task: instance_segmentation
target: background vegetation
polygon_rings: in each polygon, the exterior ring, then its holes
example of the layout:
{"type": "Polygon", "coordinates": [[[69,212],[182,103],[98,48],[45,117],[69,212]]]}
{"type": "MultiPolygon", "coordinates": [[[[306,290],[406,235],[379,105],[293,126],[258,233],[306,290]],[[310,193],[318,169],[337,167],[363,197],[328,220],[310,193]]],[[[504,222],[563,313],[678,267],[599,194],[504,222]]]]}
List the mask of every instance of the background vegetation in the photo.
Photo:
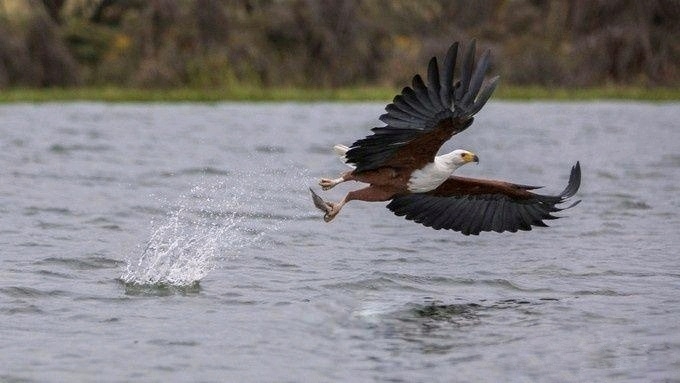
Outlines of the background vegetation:
{"type": "Polygon", "coordinates": [[[501,74],[504,86],[572,88],[593,87],[679,88],[680,71],[680,0],[565,0],[561,1],[515,0],[199,0],[0,0],[0,89],[60,87],[159,89],[202,89],[220,95],[242,92],[257,95],[264,89],[316,89],[339,93],[349,87],[393,87],[405,85],[416,70],[423,72],[427,58],[444,53],[451,41],[477,39],[478,46],[493,49],[493,72],[501,74]]]}

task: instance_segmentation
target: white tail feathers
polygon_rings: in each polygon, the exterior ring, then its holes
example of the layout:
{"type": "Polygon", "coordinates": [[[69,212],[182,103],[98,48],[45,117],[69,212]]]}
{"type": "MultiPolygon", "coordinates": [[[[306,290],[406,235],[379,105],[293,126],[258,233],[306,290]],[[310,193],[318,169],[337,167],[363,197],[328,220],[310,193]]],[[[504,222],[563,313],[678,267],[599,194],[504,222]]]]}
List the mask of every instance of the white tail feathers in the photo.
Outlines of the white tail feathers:
{"type": "Polygon", "coordinates": [[[350,148],[344,145],[338,144],[333,147],[334,152],[340,157],[341,161],[351,168],[353,169],[356,167],[346,163],[346,159],[345,155],[346,153],[350,148]]]}
{"type": "Polygon", "coordinates": [[[334,146],[333,149],[338,156],[344,157],[345,154],[349,149],[350,148],[344,145],[338,144],[334,146]]]}

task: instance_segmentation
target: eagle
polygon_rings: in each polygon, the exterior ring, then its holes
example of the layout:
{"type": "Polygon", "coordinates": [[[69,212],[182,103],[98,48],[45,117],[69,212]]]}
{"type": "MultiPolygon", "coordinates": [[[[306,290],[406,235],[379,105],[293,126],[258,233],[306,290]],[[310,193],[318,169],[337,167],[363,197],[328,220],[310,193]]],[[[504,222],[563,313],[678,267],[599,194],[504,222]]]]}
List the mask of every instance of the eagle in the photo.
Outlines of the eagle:
{"type": "Polygon", "coordinates": [[[310,188],[314,205],[324,212],[324,222],[331,222],[347,203],[354,200],[371,202],[388,201],[387,208],[397,215],[437,230],[444,229],[458,231],[465,235],[477,235],[482,231],[510,232],[548,226],[543,221],[559,218],[552,213],[576,206],[580,201],[562,207],[579,190],[581,173],[579,161],[572,168],[566,188],[559,195],[543,195],[532,191],[539,187],[496,180],[471,178],[452,175],[456,169],[468,163],[479,163],[479,157],[471,151],[458,149],[446,154],[437,155],[442,145],[454,136],[471,126],[475,116],[490,98],[498,83],[498,76],[492,78],[484,84],[485,75],[490,63],[490,51],[486,50],[475,63],[475,42],[473,39],[463,56],[458,80],[454,82],[454,71],[458,60],[459,42],[452,43],[445,56],[441,69],[436,57],[432,57],[427,67],[427,84],[418,73],[413,77],[411,87],[406,87],[385,107],[386,113],[378,117],[386,126],[373,128],[371,134],[354,142],[351,146],[337,145],[333,149],[351,169],[343,173],[337,178],[322,178],[319,184],[324,191],[344,182],[353,181],[369,184],[363,188],[349,192],[338,203],[326,202],[310,188]]]}

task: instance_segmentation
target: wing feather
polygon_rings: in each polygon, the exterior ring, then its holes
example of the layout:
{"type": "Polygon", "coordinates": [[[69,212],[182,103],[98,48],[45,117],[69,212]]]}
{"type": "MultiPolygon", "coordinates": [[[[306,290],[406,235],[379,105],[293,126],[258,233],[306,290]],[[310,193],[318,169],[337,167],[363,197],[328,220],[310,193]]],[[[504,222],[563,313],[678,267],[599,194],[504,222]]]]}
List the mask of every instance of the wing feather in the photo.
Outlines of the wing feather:
{"type": "Polygon", "coordinates": [[[422,119],[416,114],[403,109],[393,103],[394,104],[390,104],[385,108],[388,113],[384,116],[388,116],[396,118],[409,123],[419,124],[422,119]]]}
{"type": "Polygon", "coordinates": [[[428,85],[427,90],[430,101],[437,111],[445,109],[446,105],[442,104],[440,97],[440,86],[439,71],[436,57],[432,57],[428,65],[428,85]]]}
{"type": "Polygon", "coordinates": [[[499,233],[503,231],[505,226],[504,224],[505,204],[508,198],[499,198],[497,204],[492,222],[491,230],[499,233]]]}
{"type": "Polygon", "coordinates": [[[481,201],[475,198],[470,200],[471,207],[468,211],[465,222],[463,222],[461,232],[465,235],[469,235],[473,233],[477,224],[479,220],[480,210],[483,209],[484,205],[481,201]]]}
{"type": "Polygon", "coordinates": [[[471,215],[471,211],[474,207],[469,200],[461,199],[462,203],[459,206],[459,211],[454,215],[454,219],[451,222],[451,228],[455,230],[460,231],[464,223],[470,219],[471,215]]]}
{"type": "Polygon", "coordinates": [[[498,81],[500,76],[496,76],[491,79],[487,85],[482,91],[471,108],[469,112],[473,115],[480,111],[486,103],[494,91],[497,86],[498,81]]]}
{"type": "Polygon", "coordinates": [[[469,87],[470,79],[473,68],[474,62],[474,58],[476,42],[477,41],[473,40],[470,45],[463,60],[463,65],[462,65],[460,85],[456,90],[455,95],[455,100],[462,100],[469,87]]]}
{"type": "Polygon", "coordinates": [[[492,231],[492,224],[496,209],[496,205],[490,203],[486,203],[485,211],[483,217],[480,221],[481,225],[479,226],[481,231],[492,231]]]}
{"type": "Polygon", "coordinates": [[[523,208],[525,215],[526,215],[530,218],[532,225],[538,225],[542,224],[542,220],[541,213],[535,206],[531,205],[524,205],[523,208]]]}
{"type": "Polygon", "coordinates": [[[452,86],[459,44],[453,43],[445,55],[441,69],[435,56],[429,61],[427,71],[427,86],[420,75],[413,76],[411,87],[405,87],[386,108],[386,113],[378,117],[385,125],[386,130],[373,130],[373,134],[354,142],[345,155],[347,163],[356,166],[356,173],[371,170],[386,166],[405,168],[419,168],[432,161],[443,143],[472,124],[474,114],[478,112],[490,97],[496,87],[497,79],[492,81],[480,92],[485,74],[489,66],[490,55],[487,51],[482,55],[479,65],[475,68],[475,45],[474,40],[467,49],[457,87],[452,86]]]}
{"type": "Polygon", "coordinates": [[[515,204],[514,207],[521,223],[522,223],[524,229],[522,230],[531,230],[531,226],[533,223],[533,218],[526,212],[525,207],[523,204],[515,204]]]}
{"type": "Polygon", "coordinates": [[[388,125],[388,126],[398,128],[406,129],[410,129],[415,128],[419,130],[426,128],[426,121],[422,121],[416,120],[411,121],[403,120],[399,118],[389,114],[383,114],[379,119],[388,125]]]}
{"type": "Polygon", "coordinates": [[[443,74],[440,78],[441,83],[440,94],[440,98],[444,106],[449,107],[452,105],[452,92],[451,92],[453,81],[453,76],[455,68],[458,48],[459,44],[456,42],[450,46],[445,57],[443,65],[443,74]]]}
{"type": "Polygon", "coordinates": [[[516,204],[510,204],[506,206],[509,212],[509,214],[505,216],[511,221],[513,226],[518,230],[526,230],[527,224],[523,220],[518,211],[516,204]]]}
{"type": "Polygon", "coordinates": [[[488,49],[481,57],[479,62],[470,80],[470,84],[468,90],[462,99],[461,103],[464,105],[469,105],[475,99],[481,88],[484,77],[487,69],[489,65],[489,61],[490,51],[488,49]]]}
{"type": "Polygon", "coordinates": [[[405,87],[402,91],[402,95],[407,103],[413,107],[418,109],[426,116],[425,119],[431,118],[432,114],[432,110],[428,109],[426,105],[423,105],[417,96],[416,92],[413,88],[409,87],[405,87]]]}
{"type": "Polygon", "coordinates": [[[450,226],[458,215],[460,214],[459,210],[462,200],[458,200],[454,201],[450,201],[443,205],[445,205],[446,210],[441,213],[433,222],[432,227],[437,230],[450,226]]]}
{"type": "Polygon", "coordinates": [[[426,111],[421,110],[423,109],[418,108],[417,103],[415,106],[411,104],[406,100],[404,96],[398,94],[393,100],[393,104],[403,111],[417,117],[421,119],[425,119],[429,118],[426,111]]]}
{"type": "Polygon", "coordinates": [[[419,102],[429,110],[432,114],[436,114],[439,110],[432,103],[429,97],[428,90],[420,75],[416,74],[413,78],[412,83],[412,87],[419,102]]]}
{"type": "Polygon", "coordinates": [[[396,197],[386,206],[395,214],[436,229],[446,229],[459,231],[466,235],[476,235],[483,231],[510,232],[531,230],[533,226],[547,227],[543,220],[558,218],[550,213],[573,207],[575,203],[565,207],[557,206],[567,202],[579,189],[581,175],[578,161],[571,171],[567,187],[558,195],[543,195],[528,191],[525,185],[514,184],[500,181],[482,180],[460,177],[451,177],[435,190],[425,193],[407,193],[396,197]]]}

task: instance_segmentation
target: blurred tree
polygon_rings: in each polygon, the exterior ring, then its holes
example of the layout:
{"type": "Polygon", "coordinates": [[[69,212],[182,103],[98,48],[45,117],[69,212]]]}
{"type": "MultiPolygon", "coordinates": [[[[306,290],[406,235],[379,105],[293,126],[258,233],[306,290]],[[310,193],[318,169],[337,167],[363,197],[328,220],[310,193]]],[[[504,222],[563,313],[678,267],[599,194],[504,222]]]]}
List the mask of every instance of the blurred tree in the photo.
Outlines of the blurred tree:
{"type": "Polygon", "coordinates": [[[42,0],[43,5],[46,9],[48,15],[57,23],[61,23],[61,19],[60,14],[62,8],[66,0],[42,0]]]}
{"type": "Polygon", "coordinates": [[[441,55],[451,41],[478,38],[479,45],[493,48],[493,71],[502,75],[507,83],[555,86],[581,86],[610,84],[680,86],[680,0],[574,0],[554,1],[532,0],[419,0],[141,0],[0,0],[0,86],[30,85],[103,84],[109,83],[148,87],[187,86],[220,87],[239,83],[270,86],[333,87],[373,84],[402,84],[409,80],[415,68],[422,72],[426,60],[433,55],[441,55]]]}
{"type": "Polygon", "coordinates": [[[229,22],[227,17],[225,8],[222,6],[222,2],[218,0],[196,0],[193,12],[195,15],[199,41],[200,45],[205,49],[217,48],[225,44],[227,41],[229,29],[229,22]]]}
{"type": "Polygon", "coordinates": [[[64,43],[59,37],[56,24],[44,17],[37,16],[29,22],[26,38],[26,43],[31,61],[35,69],[36,83],[41,86],[63,86],[78,85],[80,81],[78,66],[67,49],[64,43]]]}
{"type": "Polygon", "coordinates": [[[35,66],[31,64],[31,59],[27,48],[24,42],[13,33],[5,26],[0,23],[0,89],[12,86],[35,86],[39,85],[35,80],[37,77],[35,66]]]}
{"type": "Polygon", "coordinates": [[[678,82],[677,64],[680,60],[680,0],[651,0],[643,2],[628,0],[589,1],[575,0],[571,2],[569,24],[575,49],[575,65],[580,71],[576,79],[578,84],[600,83],[607,81],[622,83],[638,82],[646,80],[653,83],[662,83],[674,78],[674,83],[678,82]]]}

